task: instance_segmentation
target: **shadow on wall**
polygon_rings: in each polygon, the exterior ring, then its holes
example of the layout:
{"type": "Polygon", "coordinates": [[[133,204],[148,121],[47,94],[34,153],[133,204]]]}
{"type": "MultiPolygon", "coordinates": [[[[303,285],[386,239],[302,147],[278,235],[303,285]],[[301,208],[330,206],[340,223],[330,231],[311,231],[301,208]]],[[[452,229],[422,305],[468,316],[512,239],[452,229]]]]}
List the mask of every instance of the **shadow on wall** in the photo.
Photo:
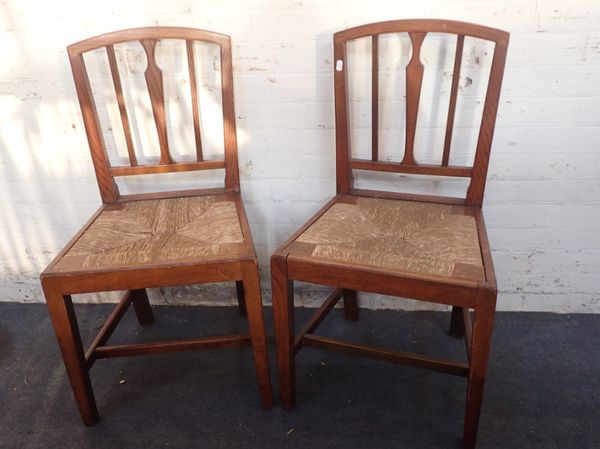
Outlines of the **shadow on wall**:
{"type": "MultiPolygon", "coordinates": [[[[51,258],[65,239],[64,225],[52,226],[58,222],[76,222],[81,217],[73,200],[73,192],[79,191],[74,184],[71,192],[54,188],[58,179],[66,174],[68,167],[57,165],[58,153],[65,142],[64,132],[66,125],[76,114],[73,107],[56,93],[65,91],[66,65],[61,74],[53,80],[27,79],[2,83],[0,94],[0,175],[4,199],[0,203],[0,276],[4,280],[0,285],[0,299],[5,300],[40,300],[40,290],[37,284],[37,276],[40,270],[51,258]],[[56,204],[72,204],[65,209],[57,210],[56,204]],[[20,297],[14,298],[15,290],[20,297]]],[[[3,15],[9,26],[3,31],[8,35],[2,40],[5,50],[16,57],[4,59],[9,63],[2,69],[14,72],[20,70],[19,63],[40,74],[46,73],[45,66],[40,59],[41,55],[30,48],[21,37],[23,31],[13,16],[8,3],[3,3],[3,15]]],[[[80,169],[77,159],[68,164],[80,169]]]]}

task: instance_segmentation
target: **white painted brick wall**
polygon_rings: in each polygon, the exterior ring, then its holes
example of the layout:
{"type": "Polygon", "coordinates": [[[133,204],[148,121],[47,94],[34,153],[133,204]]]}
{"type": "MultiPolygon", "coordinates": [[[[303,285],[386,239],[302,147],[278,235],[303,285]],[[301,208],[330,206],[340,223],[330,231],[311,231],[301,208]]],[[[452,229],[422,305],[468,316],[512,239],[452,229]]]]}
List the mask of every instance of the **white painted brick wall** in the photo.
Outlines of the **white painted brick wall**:
{"type": "MultiPolygon", "coordinates": [[[[232,36],[242,189],[263,273],[265,302],[269,302],[268,259],[272,251],[334,193],[334,134],[331,33],[361,23],[398,18],[441,17],[482,23],[512,32],[506,74],[491,163],[485,211],[500,289],[499,309],[600,313],[600,3],[596,0],[507,0],[411,1],[319,0],[175,1],[147,0],[88,2],[8,0],[0,2],[0,301],[43,301],[37,278],[43,268],[100,203],[66,55],[65,47],[74,41],[116,29],[157,24],[190,26],[223,32],[232,36]]],[[[216,292],[233,299],[232,286],[179,289],[153,293],[154,300],[176,303],[210,302],[216,292]]],[[[420,304],[373,295],[363,298],[368,307],[422,308],[420,304]]],[[[299,304],[315,304],[319,291],[302,286],[299,304]]],[[[98,301],[98,296],[86,296],[83,301],[98,301]]],[[[456,139],[469,139],[460,129],[456,139]]],[[[435,90],[423,94],[435,98],[435,90]]],[[[357,131],[364,141],[369,135],[357,131]]]]}

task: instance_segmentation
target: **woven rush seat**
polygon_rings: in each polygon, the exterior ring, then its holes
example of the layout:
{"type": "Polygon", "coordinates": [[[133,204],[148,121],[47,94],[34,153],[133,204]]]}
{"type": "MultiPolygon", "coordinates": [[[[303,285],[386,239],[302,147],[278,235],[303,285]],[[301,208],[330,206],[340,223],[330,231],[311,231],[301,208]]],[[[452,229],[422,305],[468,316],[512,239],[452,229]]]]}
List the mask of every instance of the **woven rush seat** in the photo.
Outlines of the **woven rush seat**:
{"type": "Polygon", "coordinates": [[[184,262],[201,262],[229,255],[236,255],[244,252],[245,246],[239,218],[233,197],[229,195],[209,195],[166,199],[115,203],[105,207],[93,222],[52,269],[58,272],[114,268],[122,266],[184,262]]]}
{"type": "Polygon", "coordinates": [[[475,280],[485,280],[476,222],[470,209],[466,207],[422,202],[346,196],[334,204],[297,238],[290,248],[289,257],[308,257],[322,260],[370,266],[397,273],[409,273],[475,280]]]}

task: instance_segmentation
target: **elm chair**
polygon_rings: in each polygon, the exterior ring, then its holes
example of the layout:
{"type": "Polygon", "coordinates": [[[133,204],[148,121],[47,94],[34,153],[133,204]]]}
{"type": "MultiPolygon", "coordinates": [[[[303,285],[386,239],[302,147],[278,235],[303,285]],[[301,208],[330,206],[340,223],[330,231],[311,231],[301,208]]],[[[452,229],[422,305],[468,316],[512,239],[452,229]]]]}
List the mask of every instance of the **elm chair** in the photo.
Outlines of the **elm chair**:
{"type": "Polygon", "coordinates": [[[189,28],[167,27],[147,27],[114,32],[78,42],[67,48],[103,205],[41,274],[41,281],[68,375],[83,422],[91,426],[97,421],[98,415],[89,372],[97,359],[215,348],[228,348],[251,345],[263,408],[270,408],[272,401],[257,260],[240,193],[235,122],[230,38],[222,34],[189,28]],[[139,323],[144,326],[153,322],[153,313],[145,288],[151,288],[217,282],[236,282],[240,311],[248,320],[248,333],[159,342],[107,345],[108,340],[129,306],[133,305],[139,323]],[[183,155],[182,148],[173,148],[171,130],[167,126],[166,88],[167,78],[157,64],[155,51],[162,40],[177,40],[189,75],[189,86],[176,79],[175,84],[191,90],[188,94],[194,131],[189,130],[192,157],[176,162],[174,154],[183,155]],[[125,62],[119,63],[115,49],[120,45],[140,45],[147,63],[144,75],[150,102],[146,116],[159,144],[160,155],[144,164],[139,156],[141,149],[134,146],[133,117],[120,72],[125,62]],[[221,87],[222,141],[220,158],[205,159],[206,147],[201,131],[198,63],[196,45],[213,47],[216,60],[210,62],[221,87]],[[117,120],[121,122],[127,153],[117,165],[111,164],[97,107],[97,93],[92,90],[83,55],[92,51],[99,52],[110,75],[108,84],[118,106],[117,120]],[[115,177],[213,169],[224,169],[223,187],[153,193],[120,194],[115,177]],[[107,291],[126,291],[87,350],[83,349],[71,295],[107,291]]]}
{"type": "Polygon", "coordinates": [[[468,381],[464,433],[464,448],[473,448],[475,444],[494,318],[497,287],[481,208],[509,36],[503,31],[472,24],[443,20],[399,20],[363,25],[334,34],[334,69],[336,136],[336,171],[337,195],[333,198],[273,254],[271,260],[272,288],[277,350],[278,374],[283,407],[290,410],[295,404],[295,355],[304,345],[364,356],[466,377],[468,381]],[[345,317],[350,320],[358,320],[357,291],[390,295],[452,306],[450,334],[466,339],[467,363],[452,361],[369,346],[316,335],[316,328],[342,297],[345,317]],[[414,149],[416,126],[424,69],[420,59],[421,47],[429,32],[456,36],[456,53],[448,103],[449,109],[444,143],[439,164],[418,164],[414,149]],[[389,33],[408,33],[412,46],[412,57],[406,67],[406,101],[405,146],[403,158],[399,163],[380,159],[379,128],[379,45],[381,36],[389,33]],[[494,43],[492,60],[474,158],[473,166],[458,166],[449,164],[450,151],[465,37],[482,39],[494,43]],[[372,47],[371,82],[372,137],[370,159],[353,158],[350,146],[348,75],[347,43],[367,37],[372,47]],[[353,170],[420,175],[469,178],[470,182],[464,198],[358,189],[354,187],[353,170]],[[333,291],[301,330],[295,334],[294,324],[293,281],[299,281],[334,287],[333,291]]]}

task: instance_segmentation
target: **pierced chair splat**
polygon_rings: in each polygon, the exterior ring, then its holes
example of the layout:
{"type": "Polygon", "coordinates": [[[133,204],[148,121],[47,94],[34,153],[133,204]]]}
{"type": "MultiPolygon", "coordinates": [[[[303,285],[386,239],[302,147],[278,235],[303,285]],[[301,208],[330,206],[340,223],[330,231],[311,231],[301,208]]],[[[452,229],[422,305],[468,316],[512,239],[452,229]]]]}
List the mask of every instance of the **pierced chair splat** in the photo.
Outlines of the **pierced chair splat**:
{"type": "Polygon", "coordinates": [[[228,348],[249,345],[253,351],[262,406],[270,409],[272,401],[257,259],[240,193],[235,122],[230,37],[213,32],[179,27],[150,27],[118,31],[85,40],[67,47],[91,154],[103,204],[91,218],[42,273],[41,280],[51,318],[82,420],[87,426],[97,422],[98,414],[89,371],[97,359],[195,350],[206,348],[228,348]],[[154,319],[146,288],[235,281],[240,313],[248,318],[248,333],[156,342],[108,345],[108,339],[131,304],[141,325],[151,324],[154,319]],[[166,77],[156,60],[159,44],[164,41],[181,42],[189,75],[190,114],[193,120],[192,159],[183,157],[174,143],[172,127],[168,126],[165,87],[166,77]],[[151,112],[142,116],[154,121],[148,129],[154,130],[159,156],[153,159],[140,151],[133,118],[139,118],[129,107],[116,50],[117,45],[139,44],[148,62],[144,75],[151,112]],[[194,45],[212,46],[220,60],[217,76],[221,91],[222,157],[208,157],[202,129],[198,74],[194,45]],[[126,156],[113,166],[105,140],[105,130],[102,126],[84,57],[87,52],[104,51],[118,114],[126,156]],[[114,178],[214,169],[225,170],[222,187],[143,193],[121,194],[114,178]],[[84,352],[71,295],[107,291],[126,291],[88,349],[84,352]]]}

